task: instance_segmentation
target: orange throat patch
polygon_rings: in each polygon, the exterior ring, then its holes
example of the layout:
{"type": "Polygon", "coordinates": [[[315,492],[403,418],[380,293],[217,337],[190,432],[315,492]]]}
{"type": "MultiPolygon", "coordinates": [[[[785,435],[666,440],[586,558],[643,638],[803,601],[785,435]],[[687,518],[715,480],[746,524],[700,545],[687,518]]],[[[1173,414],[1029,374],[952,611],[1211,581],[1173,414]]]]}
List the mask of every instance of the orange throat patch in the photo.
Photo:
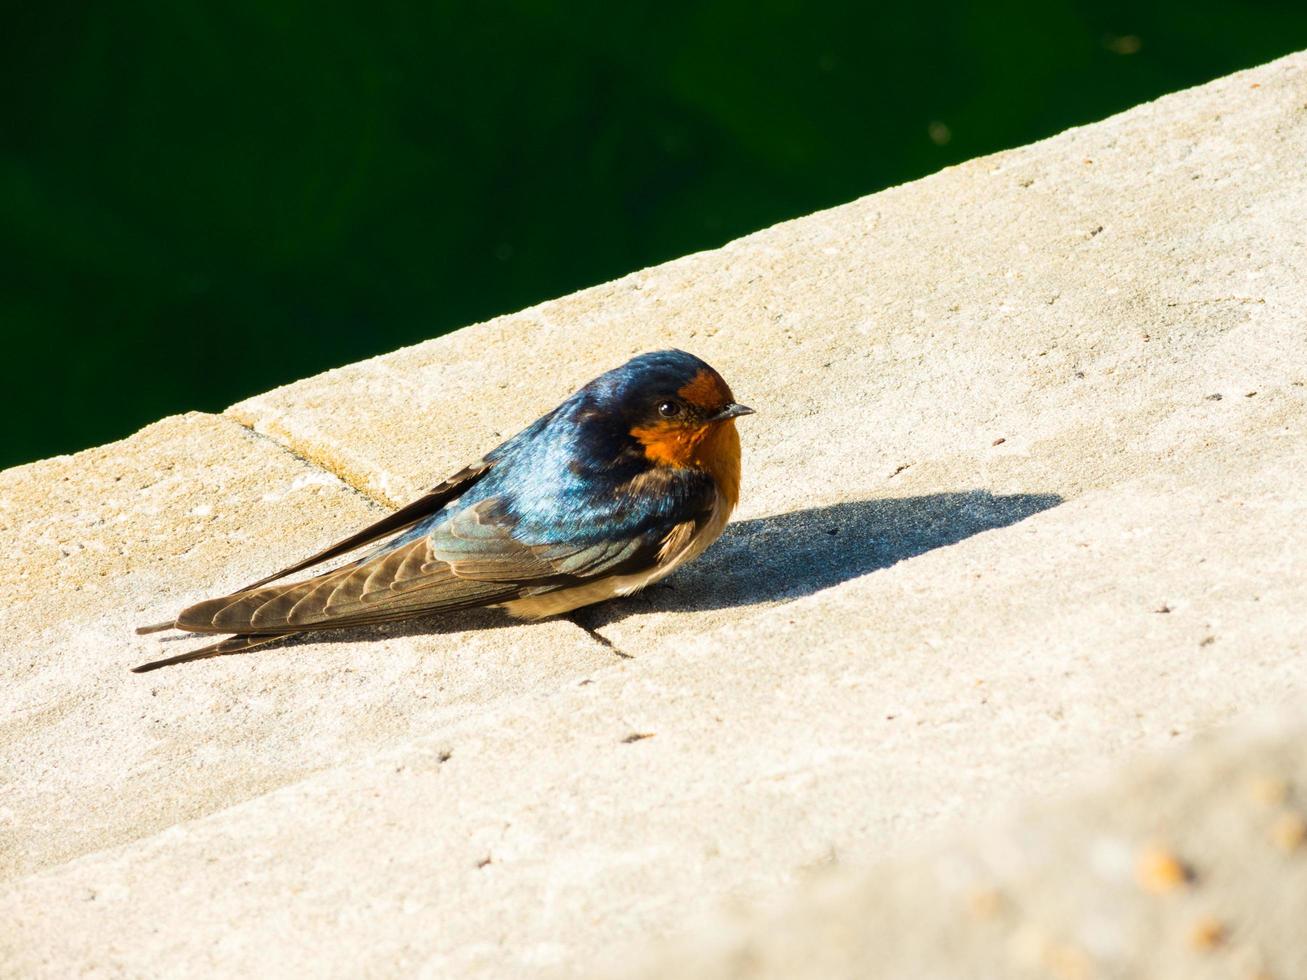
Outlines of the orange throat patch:
{"type": "Polygon", "coordinates": [[[733,418],[693,428],[675,424],[656,424],[632,429],[631,434],[642,444],[646,458],[657,465],[699,469],[709,474],[732,509],[738,501],[741,457],[739,436],[733,418]]]}

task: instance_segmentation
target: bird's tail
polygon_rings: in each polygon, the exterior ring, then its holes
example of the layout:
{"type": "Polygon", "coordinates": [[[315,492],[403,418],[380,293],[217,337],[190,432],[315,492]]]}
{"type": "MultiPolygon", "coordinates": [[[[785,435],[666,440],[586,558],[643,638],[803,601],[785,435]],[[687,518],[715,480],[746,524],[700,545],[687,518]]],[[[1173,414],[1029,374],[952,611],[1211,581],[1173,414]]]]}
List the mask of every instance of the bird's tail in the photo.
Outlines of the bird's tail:
{"type": "Polygon", "coordinates": [[[137,627],[135,633],[139,635],[143,635],[150,634],[176,628],[176,620],[171,620],[166,622],[137,627]]]}
{"type": "MultiPolygon", "coordinates": [[[[241,634],[227,637],[220,641],[189,652],[150,662],[131,668],[132,672],[141,673],[152,671],[164,667],[209,658],[242,653],[254,648],[299,634],[294,632],[269,635],[241,634]]],[[[158,631],[156,627],[142,627],[137,633],[158,631]]]]}

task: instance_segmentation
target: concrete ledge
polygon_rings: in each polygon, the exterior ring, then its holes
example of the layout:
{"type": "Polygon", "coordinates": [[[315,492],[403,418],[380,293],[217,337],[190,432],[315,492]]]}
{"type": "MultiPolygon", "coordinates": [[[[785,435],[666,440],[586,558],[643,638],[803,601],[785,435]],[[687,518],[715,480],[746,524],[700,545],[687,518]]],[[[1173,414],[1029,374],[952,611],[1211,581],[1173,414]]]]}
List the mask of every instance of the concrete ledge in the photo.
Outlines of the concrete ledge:
{"type": "Polygon", "coordinates": [[[586,972],[607,955],[683,932],[730,900],[780,907],[780,895],[832,860],[853,869],[893,858],[1032,798],[1062,795],[1138,755],[1253,716],[1307,688],[1307,440],[1307,56],[1298,54],[1034,145],[984,159],[566,298],[268,393],[214,415],[168,419],[119,444],[0,473],[0,544],[16,559],[0,569],[0,876],[0,962],[19,975],[289,972],[514,976],[586,972]],[[632,352],[673,344],[711,360],[760,414],[745,421],[746,484],[738,524],[700,561],[636,599],[591,610],[586,622],[629,660],[567,621],[505,626],[491,615],[340,635],[140,677],[126,669],[160,649],[130,629],[309,551],[443,477],[632,352]]]}
{"type": "MultiPolygon", "coordinates": [[[[543,623],[506,645],[496,630],[447,633],[403,626],[318,646],[345,655],[318,659],[293,644],[273,659],[234,661],[235,670],[141,680],[126,669],[160,650],[157,639],[133,636],[132,625],[158,620],[200,594],[238,587],[274,564],[299,558],[345,528],[374,520],[383,510],[329,475],[223,417],[194,414],[159,422],[126,441],[0,473],[0,549],[17,559],[0,567],[0,656],[5,682],[0,728],[4,764],[0,811],[0,880],[153,834],[378,750],[398,739],[468,718],[496,700],[535,690],[555,670],[570,674],[613,657],[570,623],[543,623]],[[344,651],[372,649],[359,661],[344,651]]],[[[483,626],[474,616],[454,626],[483,626]]]]}
{"type": "Polygon", "coordinates": [[[1126,978],[1139,976],[1205,978],[1297,977],[1307,975],[1307,949],[1301,924],[1307,920],[1307,734],[1299,716],[1268,729],[1205,737],[1182,753],[1135,767],[1096,794],[1027,814],[1020,820],[937,847],[927,855],[862,872],[833,868],[815,876],[783,908],[754,917],[719,918],[702,936],[621,976],[656,978],[916,978],[934,980],[977,978],[1126,978]]]}

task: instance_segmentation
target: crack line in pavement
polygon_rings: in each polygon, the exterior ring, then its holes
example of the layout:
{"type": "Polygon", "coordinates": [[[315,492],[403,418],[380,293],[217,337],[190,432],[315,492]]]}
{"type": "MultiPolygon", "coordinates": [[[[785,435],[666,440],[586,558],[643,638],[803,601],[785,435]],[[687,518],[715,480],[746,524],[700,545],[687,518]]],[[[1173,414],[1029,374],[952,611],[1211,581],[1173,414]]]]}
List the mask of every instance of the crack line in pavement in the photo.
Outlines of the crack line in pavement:
{"type": "Polygon", "coordinates": [[[373,503],[390,510],[396,509],[392,504],[349,477],[318,460],[306,455],[292,445],[256,429],[254,424],[239,417],[223,413],[220,417],[229,420],[255,437],[267,441],[307,465],[339,480],[342,484],[373,503]]]}

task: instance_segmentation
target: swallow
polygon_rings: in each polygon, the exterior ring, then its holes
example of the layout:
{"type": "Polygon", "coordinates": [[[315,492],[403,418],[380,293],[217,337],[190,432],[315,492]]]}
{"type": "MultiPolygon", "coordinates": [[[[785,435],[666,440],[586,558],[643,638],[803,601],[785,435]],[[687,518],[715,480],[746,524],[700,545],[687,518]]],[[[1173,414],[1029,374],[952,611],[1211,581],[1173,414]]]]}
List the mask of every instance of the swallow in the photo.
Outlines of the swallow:
{"type": "Polygon", "coordinates": [[[191,605],[167,622],[137,628],[138,635],[172,629],[229,636],[207,647],[134,667],[134,673],[210,657],[234,654],[304,632],[388,622],[479,607],[500,607],[519,619],[539,619],[638,591],[698,556],[721,534],[739,497],[742,453],[734,419],[754,412],[737,401],[720,374],[701,359],[677,349],[642,354],[594,379],[528,427],[398,511],[308,557],[235,592],[191,605]],[[383,543],[334,568],[295,582],[278,581],[384,539],[383,543]]]}

